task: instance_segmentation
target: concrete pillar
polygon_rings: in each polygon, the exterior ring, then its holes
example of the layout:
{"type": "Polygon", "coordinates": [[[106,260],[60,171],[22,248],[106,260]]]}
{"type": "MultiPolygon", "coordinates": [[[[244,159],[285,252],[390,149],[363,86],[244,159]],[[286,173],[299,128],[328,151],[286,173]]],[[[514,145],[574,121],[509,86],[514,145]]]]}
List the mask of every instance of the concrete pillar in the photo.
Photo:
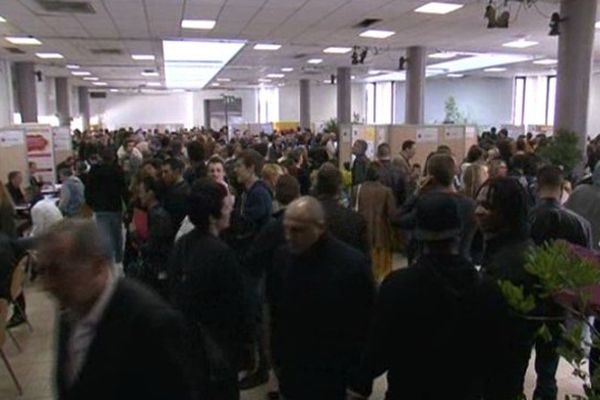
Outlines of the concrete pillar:
{"type": "Polygon", "coordinates": [[[426,73],[427,53],[427,48],[420,46],[415,46],[407,48],[407,66],[406,77],[405,122],[408,124],[424,124],[424,108],[425,86],[426,73]]]}
{"type": "Polygon", "coordinates": [[[299,93],[300,91],[300,98],[299,102],[300,108],[300,125],[301,129],[311,129],[311,112],[310,108],[311,104],[310,97],[310,80],[306,79],[301,79],[299,84],[300,86],[299,93]]]}
{"type": "Polygon", "coordinates": [[[66,77],[58,77],[55,79],[56,93],[56,108],[59,118],[60,126],[70,126],[71,119],[70,112],[70,93],[69,89],[68,80],[66,77]]]}
{"type": "Polygon", "coordinates": [[[337,69],[337,116],[338,124],[350,123],[352,122],[351,83],[351,67],[341,67],[337,69]]]}
{"type": "Polygon", "coordinates": [[[38,112],[36,90],[36,84],[35,65],[30,62],[19,62],[15,64],[15,68],[17,81],[17,94],[19,110],[23,123],[38,123],[38,112]]]}
{"type": "Polygon", "coordinates": [[[558,48],[558,61],[555,116],[554,125],[555,130],[564,129],[575,132],[580,137],[579,144],[583,155],[587,139],[588,129],[588,117],[591,73],[592,69],[597,1],[589,0],[562,0],[560,10],[560,32],[558,48]]]}
{"type": "Polygon", "coordinates": [[[210,100],[205,98],[203,106],[204,110],[204,128],[208,130],[209,129],[211,129],[211,117],[210,100]]]}
{"type": "Polygon", "coordinates": [[[78,89],[79,105],[79,111],[82,118],[83,126],[84,130],[88,130],[90,127],[90,119],[91,115],[90,108],[90,101],[89,92],[88,88],[84,86],[80,86],[78,89]]]}

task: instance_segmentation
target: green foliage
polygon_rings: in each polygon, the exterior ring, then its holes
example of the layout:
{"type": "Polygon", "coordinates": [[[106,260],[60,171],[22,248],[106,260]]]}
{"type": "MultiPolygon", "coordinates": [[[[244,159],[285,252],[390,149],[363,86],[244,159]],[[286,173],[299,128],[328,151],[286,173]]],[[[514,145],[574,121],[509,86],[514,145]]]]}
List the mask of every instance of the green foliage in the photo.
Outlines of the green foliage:
{"type": "Polygon", "coordinates": [[[504,297],[507,301],[511,308],[520,313],[525,315],[529,313],[534,309],[536,305],[535,298],[531,295],[527,295],[524,293],[523,286],[515,286],[512,282],[508,281],[498,281],[499,287],[504,297]]]}
{"type": "Polygon", "coordinates": [[[582,159],[582,154],[578,144],[579,139],[576,133],[565,130],[559,130],[554,135],[550,141],[545,145],[537,149],[536,153],[541,159],[549,163],[562,166],[564,169],[566,174],[570,175],[578,164],[582,159]]]}
{"type": "Polygon", "coordinates": [[[467,124],[467,118],[461,113],[459,109],[456,101],[454,97],[450,96],[445,103],[445,116],[444,123],[449,124],[467,124]]]}
{"type": "Polygon", "coordinates": [[[325,122],[323,129],[324,132],[329,133],[334,133],[338,134],[339,132],[339,127],[336,118],[332,118],[325,122]]]}

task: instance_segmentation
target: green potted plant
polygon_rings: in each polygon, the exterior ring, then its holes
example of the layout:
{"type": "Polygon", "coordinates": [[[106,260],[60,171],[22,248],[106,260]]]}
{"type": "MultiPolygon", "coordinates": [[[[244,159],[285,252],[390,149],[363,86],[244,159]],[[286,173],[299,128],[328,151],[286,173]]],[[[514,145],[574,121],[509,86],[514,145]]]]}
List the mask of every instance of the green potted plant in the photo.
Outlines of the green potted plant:
{"type": "Polygon", "coordinates": [[[578,145],[579,139],[576,133],[566,130],[558,130],[548,142],[536,150],[536,154],[544,161],[556,165],[562,166],[566,175],[572,175],[573,171],[582,160],[582,154],[578,145]]]}

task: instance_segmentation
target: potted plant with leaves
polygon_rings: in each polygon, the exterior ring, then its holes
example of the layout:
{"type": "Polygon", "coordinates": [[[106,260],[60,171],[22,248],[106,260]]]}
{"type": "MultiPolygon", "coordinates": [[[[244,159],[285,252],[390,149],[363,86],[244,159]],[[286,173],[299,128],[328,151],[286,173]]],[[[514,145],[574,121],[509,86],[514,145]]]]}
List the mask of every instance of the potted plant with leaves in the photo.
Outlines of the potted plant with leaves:
{"type": "Polygon", "coordinates": [[[544,144],[536,149],[536,153],[542,161],[557,165],[562,167],[568,176],[572,175],[575,169],[582,160],[582,153],[579,147],[579,139],[576,133],[566,130],[558,130],[553,136],[553,137],[544,144]]]}

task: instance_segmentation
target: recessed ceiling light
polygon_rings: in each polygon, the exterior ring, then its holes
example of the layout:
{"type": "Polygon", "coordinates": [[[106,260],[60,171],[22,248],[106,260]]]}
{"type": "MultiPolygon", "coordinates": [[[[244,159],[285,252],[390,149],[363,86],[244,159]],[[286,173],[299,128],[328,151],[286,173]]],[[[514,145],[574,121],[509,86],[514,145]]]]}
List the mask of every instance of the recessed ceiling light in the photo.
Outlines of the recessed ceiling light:
{"type": "Polygon", "coordinates": [[[66,65],[66,68],[69,69],[80,69],[80,66],[78,65],[73,64],[70,64],[66,65]]]}
{"type": "Polygon", "coordinates": [[[369,70],[368,73],[370,75],[377,75],[381,73],[381,71],[377,70],[369,70]]]}
{"type": "Polygon", "coordinates": [[[273,81],[270,79],[260,78],[262,79],[258,79],[258,82],[265,83],[269,83],[273,81]]]}
{"type": "Polygon", "coordinates": [[[154,55],[140,54],[135,54],[131,56],[133,60],[140,61],[150,61],[155,60],[155,56],[154,55]]]}
{"type": "Polygon", "coordinates": [[[319,64],[323,62],[323,60],[321,59],[309,59],[307,62],[307,63],[312,64],[319,64]]]}
{"type": "Polygon", "coordinates": [[[281,71],[284,72],[293,72],[294,70],[294,68],[289,67],[288,67],[281,68],[281,71]]]}
{"type": "Polygon", "coordinates": [[[172,92],[175,93],[184,93],[185,91],[185,89],[173,89],[172,92]]]}
{"type": "Polygon", "coordinates": [[[36,53],[36,55],[38,58],[45,59],[63,59],[64,57],[64,56],[58,53],[36,53]]]}
{"type": "Polygon", "coordinates": [[[323,53],[334,54],[345,54],[353,50],[351,49],[353,48],[345,47],[329,47],[325,49],[324,48],[323,53]]]}
{"type": "Polygon", "coordinates": [[[5,39],[9,42],[13,44],[20,45],[39,45],[43,44],[37,39],[33,37],[6,37],[5,39]]]}
{"type": "Polygon", "coordinates": [[[163,85],[159,82],[148,82],[147,81],[146,86],[153,87],[159,87],[163,85]]]}
{"type": "Polygon", "coordinates": [[[464,74],[450,73],[446,75],[448,76],[446,77],[453,78],[460,78],[464,77],[464,74]]]}
{"type": "Polygon", "coordinates": [[[219,84],[221,83],[215,82],[210,85],[214,87],[218,87],[221,85],[219,84]]]}
{"type": "Polygon", "coordinates": [[[113,93],[116,93],[120,91],[117,89],[113,89],[115,88],[108,90],[113,93]]]}
{"type": "Polygon", "coordinates": [[[330,79],[326,80],[323,80],[323,83],[328,84],[333,84],[330,79]]]}
{"type": "Polygon", "coordinates": [[[147,77],[158,77],[160,74],[158,72],[154,71],[145,71],[141,73],[142,76],[147,77]]]}
{"type": "Polygon", "coordinates": [[[430,2],[414,10],[414,11],[418,13],[441,14],[447,14],[451,12],[455,11],[463,7],[463,4],[450,3],[440,2],[430,2]]]}
{"type": "Polygon", "coordinates": [[[5,18],[1,16],[0,17],[0,23],[2,23],[7,22],[5,18]]]}
{"type": "Polygon", "coordinates": [[[92,82],[93,85],[98,86],[107,86],[107,83],[105,82],[92,82]]]}
{"type": "Polygon", "coordinates": [[[91,74],[90,72],[84,71],[73,71],[70,73],[74,76],[90,76],[91,74]]]}
{"type": "Polygon", "coordinates": [[[600,21],[597,21],[595,24],[595,28],[598,29],[600,29],[600,21]]]}
{"type": "Polygon", "coordinates": [[[210,30],[214,28],[216,24],[216,20],[202,20],[188,19],[184,19],[181,23],[181,27],[187,29],[189,29],[210,30]]]}
{"type": "Polygon", "coordinates": [[[359,34],[359,36],[369,38],[384,39],[392,36],[395,35],[395,31],[381,30],[368,30],[359,34]]]}
{"type": "Polygon", "coordinates": [[[438,59],[448,59],[453,58],[457,56],[457,53],[451,52],[440,52],[436,53],[428,55],[429,58],[438,59]]]}
{"type": "Polygon", "coordinates": [[[356,76],[352,75],[351,78],[351,80],[355,80],[356,78],[356,76]]]}
{"type": "Polygon", "coordinates": [[[273,51],[279,50],[282,46],[283,45],[275,44],[257,44],[253,47],[255,51],[256,50],[260,50],[273,51]]]}
{"type": "Polygon", "coordinates": [[[518,49],[531,47],[536,45],[540,43],[533,41],[529,41],[525,39],[520,39],[515,41],[505,43],[501,46],[505,47],[514,48],[520,48],[518,49]]]}
{"type": "Polygon", "coordinates": [[[267,75],[267,78],[277,78],[275,79],[284,78],[285,76],[285,74],[272,73],[267,75]]]}
{"type": "Polygon", "coordinates": [[[222,82],[229,82],[232,80],[229,78],[217,78],[217,81],[222,82]]]}
{"type": "Polygon", "coordinates": [[[84,77],[83,80],[90,81],[99,81],[99,78],[97,77],[84,77]]]}
{"type": "Polygon", "coordinates": [[[285,83],[280,83],[276,86],[283,87],[285,86],[285,83]]]}
{"type": "Polygon", "coordinates": [[[488,68],[484,69],[484,72],[502,72],[507,71],[507,68],[499,67],[491,67],[493,68],[488,68]]]}
{"type": "Polygon", "coordinates": [[[540,59],[542,60],[537,60],[533,62],[533,64],[542,65],[553,65],[558,63],[558,61],[554,59],[540,59]]]}

